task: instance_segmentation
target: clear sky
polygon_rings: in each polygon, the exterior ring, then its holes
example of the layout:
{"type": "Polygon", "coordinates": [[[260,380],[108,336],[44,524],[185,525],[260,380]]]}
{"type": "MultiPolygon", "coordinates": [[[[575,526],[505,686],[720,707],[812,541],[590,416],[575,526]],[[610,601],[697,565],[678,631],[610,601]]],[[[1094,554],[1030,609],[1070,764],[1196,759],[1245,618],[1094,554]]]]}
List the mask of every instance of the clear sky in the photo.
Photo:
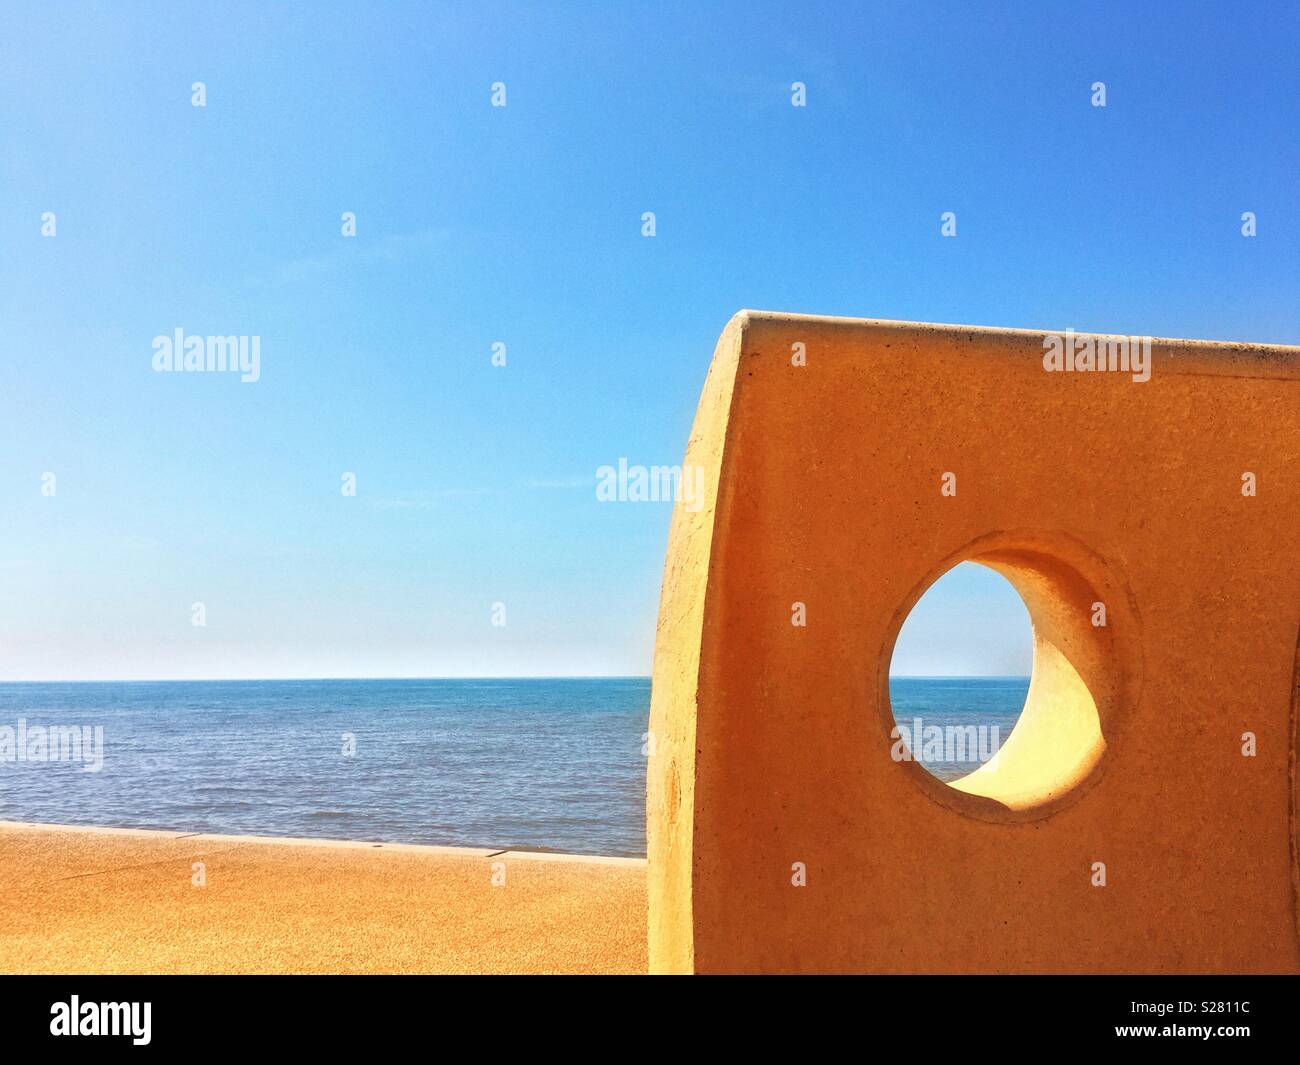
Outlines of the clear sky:
{"type": "MultiPolygon", "coordinates": [[[[5,4],[0,18],[0,679],[273,676],[641,674],[648,673],[670,507],[596,502],[597,466],[680,463],[712,346],[738,308],[1289,343],[1300,342],[1300,9],[1297,5],[843,4],[535,4],[5,4]],[[180,327],[187,333],[260,336],[260,379],[154,372],[152,340],[180,327]],[[957,212],[958,237],[940,238],[941,212],[957,212]],[[1241,236],[1242,212],[1256,212],[1258,236],[1241,236]],[[807,107],[791,107],[792,82],[806,83],[807,107]],[[1107,107],[1091,107],[1093,82],[1106,82],[1107,107]],[[656,213],[657,235],[641,236],[644,211],[656,213]],[[491,366],[493,343],[506,344],[506,367],[491,366]],[[340,494],[343,473],[356,474],[356,497],[340,494]],[[507,107],[490,105],[496,81],[505,83],[507,107]],[[351,211],[357,236],[341,236],[341,214],[351,211]],[[42,236],[43,213],[54,212],[56,236],[42,236]],[[492,626],[493,603],[505,603],[506,625],[492,626]]],[[[952,581],[956,612],[1001,611],[1007,641],[987,648],[988,673],[1004,673],[1024,639],[997,587],[975,576],[952,581]]],[[[938,651],[970,661],[969,625],[921,627],[913,672],[945,672],[938,651]]]]}

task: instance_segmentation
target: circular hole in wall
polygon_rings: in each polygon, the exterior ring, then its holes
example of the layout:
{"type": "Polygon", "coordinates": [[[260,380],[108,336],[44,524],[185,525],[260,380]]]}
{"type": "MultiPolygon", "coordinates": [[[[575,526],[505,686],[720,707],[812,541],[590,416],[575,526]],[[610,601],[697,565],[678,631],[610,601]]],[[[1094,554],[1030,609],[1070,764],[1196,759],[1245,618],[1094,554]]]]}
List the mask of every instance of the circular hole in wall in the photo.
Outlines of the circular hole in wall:
{"type": "Polygon", "coordinates": [[[967,775],[992,759],[1013,731],[1021,715],[1029,687],[1033,652],[1033,636],[1028,610],[1011,583],[993,569],[964,561],[946,572],[926,590],[901,626],[890,665],[889,690],[894,722],[895,755],[908,755],[938,780],[949,783],[967,775]]]}
{"type": "MultiPolygon", "coordinates": [[[[1124,665],[1131,658],[1114,639],[1114,624],[1122,612],[1064,557],[1036,548],[983,548],[955,558],[915,592],[892,642],[885,693],[891,717],[890,753],[930,794],[976,816],[1024,818],[1042,816],[1092,775],[1103,755],[1120,688],[1134,680],[1124,665]],[[906,674],[946,672],[949,685],[908,680],[906,674]],[[1032,647],[1030,666],[1024,667],[1026,618],[1032,647]]],[[[1105,578],[1104,567],[1084,551],[1070,544],[1067,552],[1105,578]]]]}

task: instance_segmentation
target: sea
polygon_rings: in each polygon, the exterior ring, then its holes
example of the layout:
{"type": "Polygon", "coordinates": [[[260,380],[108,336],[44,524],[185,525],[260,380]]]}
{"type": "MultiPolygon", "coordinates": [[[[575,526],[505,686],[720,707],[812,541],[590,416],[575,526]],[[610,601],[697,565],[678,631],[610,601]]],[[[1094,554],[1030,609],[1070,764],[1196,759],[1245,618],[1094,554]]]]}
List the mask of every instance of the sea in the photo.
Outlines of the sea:
{"type": "MultiPolygon", "coordinates": [[[[311,837],[632,856],[645,855],[645,750],[650,691],[649,678],[588,679],[167,681],[0,684],[0,820],[234,834],[311,837]]],[[[1028,678],[897,678],[890,681],[895,718],[903,723],[998,725],[1004,742],[1024,702],[1028,678]]],[[[927,767],[946,780],[975,768],[937,763],[927,767]]]]}

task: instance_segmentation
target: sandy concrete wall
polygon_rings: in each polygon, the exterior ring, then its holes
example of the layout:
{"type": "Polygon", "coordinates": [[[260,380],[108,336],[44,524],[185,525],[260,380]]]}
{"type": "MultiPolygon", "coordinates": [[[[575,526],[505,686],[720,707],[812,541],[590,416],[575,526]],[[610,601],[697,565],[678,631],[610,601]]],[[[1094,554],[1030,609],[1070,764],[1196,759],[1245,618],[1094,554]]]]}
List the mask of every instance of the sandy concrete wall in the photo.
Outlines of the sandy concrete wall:
{"type": "Polygon", "coordinates": [[[704,467],[710,494],[702,512],[674,514],[656,649],[648,801],[650,964],[653,971],[1298,972],[1296,737],[1297,640],[1300,606],[1300,349],[1155,339],[1147,381],[1125,372],[1044,369],[1045,333],[742,312],[727,327],[717,349],[685,460],[704,467]],[[1035,674],[1022,720],[997,760],[954,789],[895,757],[887,682],[892,646],[905,616],[931,582],[966,558],[1002,571],[1023,595],[1035,625],[1035,674]]]}

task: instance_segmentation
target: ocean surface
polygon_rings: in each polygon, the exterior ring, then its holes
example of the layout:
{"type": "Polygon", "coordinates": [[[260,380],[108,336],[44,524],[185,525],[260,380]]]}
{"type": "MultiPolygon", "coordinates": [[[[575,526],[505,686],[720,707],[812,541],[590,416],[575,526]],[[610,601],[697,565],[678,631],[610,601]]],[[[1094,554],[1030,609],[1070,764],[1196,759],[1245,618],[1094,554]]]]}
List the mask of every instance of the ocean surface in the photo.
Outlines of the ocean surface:
{"type": "MultiPolygon", "coordinates": [[[[0,683],[0,819],[220,833],[298,836],[644,856],[645,736],[648,725],[648,678],[539,680],[421,680],[33,683],[0,683]],[[88,728],[79,761],[41,760],[41,731],[56,725],[88,728]],[[95,762],[94,728],[102,727],[102,769],[86,771],[95,762]],[[21,718],[26,745],[17,743],[21,718]],[[12,732],[6,756],[5,729],[12,732]]],[[[890,682],[897,719],[932,724],[1001,723],[1004,740],[1023,703],[1028,679],[898,679],[890,682]]],[[[969,767],[935,766],[936,775],[965,773],[969,767]]],[[[60,743],[65,757],[71,752],[66,732],[60,743]]]]}
{"type": "MultiPolygon", "coordinates": [[[[1030,681],[1028,677],[927,678],[890,678],[890,699],[896,724],[908,728],[905,737],[912,738],[919,720],[923,737],[933,725],[944,730],[974,726],[988,730],[980,738],[983,751],[991,755],[1007,740],[1023,708],[1030,681]]],[[[934,776],[949,782],[976,770],[981,762],[969,760],[973,751],[967,750],[965,759],[917,757],[934,776]]],[[[926,754],[924,745],[917,753],[915,745],[909,744],[914,753],[926,754]]],[[[961,749],[944,754],[963,754],[961,749]]]]}

